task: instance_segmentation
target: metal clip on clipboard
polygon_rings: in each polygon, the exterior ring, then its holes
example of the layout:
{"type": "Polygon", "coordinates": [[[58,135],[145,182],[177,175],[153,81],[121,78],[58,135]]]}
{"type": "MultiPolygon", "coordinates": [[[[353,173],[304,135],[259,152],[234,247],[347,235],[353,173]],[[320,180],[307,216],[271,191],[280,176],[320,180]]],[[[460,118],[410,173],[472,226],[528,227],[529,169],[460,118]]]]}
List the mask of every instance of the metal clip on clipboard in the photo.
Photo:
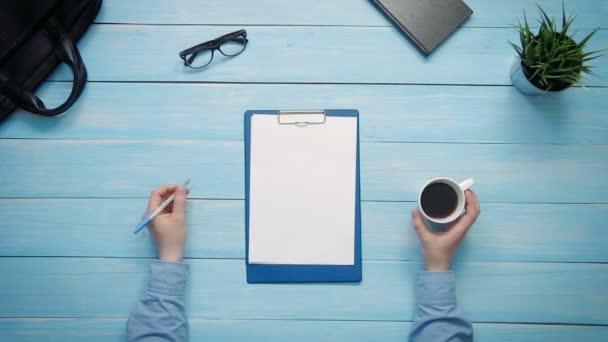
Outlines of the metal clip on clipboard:
{"type": "Polygon", "coordinates": [[[306,126],[310,124],[324,124],[326,121],[326,114],[324,110],[309,110],[307,111],[279,111],[279,114],[277,116],[279,124],[293,124],[301,127],[306,126]]]}

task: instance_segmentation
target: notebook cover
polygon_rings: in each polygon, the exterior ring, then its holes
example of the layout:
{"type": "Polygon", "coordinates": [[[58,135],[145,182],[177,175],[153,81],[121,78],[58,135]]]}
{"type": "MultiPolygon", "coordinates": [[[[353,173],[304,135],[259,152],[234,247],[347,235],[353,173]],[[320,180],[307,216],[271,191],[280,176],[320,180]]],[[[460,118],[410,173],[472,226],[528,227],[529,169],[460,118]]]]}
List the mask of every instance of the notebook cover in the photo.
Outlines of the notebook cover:
{"type": "Polygon", "coordinates": [[[247,278],[247,282],[251,284],[258,283],[299,283],[322,282],[360,282],[362,277],[361,232],[360,182],[359,143],[359,127],[358,120],[359,114],[357,110],[339,110],[327,109],[325,115],[332,116],[357,117],[357,145],[355,215],[355,265],[298,265],[276,264],[250,264],[248,259],[249,239],[249,170],[251,135],[251,119],[254,114],[278,115],[279,111],[269,110],[247,111],[244,116],[245,122],[245,245],[245,258],[247,278]]]}
{"type": "Polygon", "coordinates": [[[472,15],[473,11],[461,0],[372,0],[376,7],[380,10],[412,40],[419,48],[423,52],[428,55],[438,46],[460,25],[468,18],[472,15]]]}

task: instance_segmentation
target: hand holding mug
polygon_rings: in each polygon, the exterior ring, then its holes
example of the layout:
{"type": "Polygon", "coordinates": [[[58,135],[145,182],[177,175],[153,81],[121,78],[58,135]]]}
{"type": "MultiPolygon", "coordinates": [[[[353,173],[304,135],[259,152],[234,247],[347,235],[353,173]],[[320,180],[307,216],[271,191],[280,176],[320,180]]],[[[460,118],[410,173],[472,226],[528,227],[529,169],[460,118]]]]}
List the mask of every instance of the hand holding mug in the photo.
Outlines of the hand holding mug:
{"type": "Polygon", "coordinates": [[[480,214],[480,206],[476,194],[468,188],[474,184],[471,178],[459,184],[447,179],[437,179],[427,183],[421,192],[420,208],[412,210],[412,222],[415,230],[422,244],[423,254],[427,271],[435,272],[448,271],[454,254],[470,228],[480,214]],[[445,191],[447,187],[434,194],[442,197],[430,202],[428,197],[423,205],[422,196],[434,195],[430,193],[424,193],[435,184],[450,185],[454,194],[445,191]],[[424,219],[434,225],[443,224],[446,229],[438,231],[429,229],[424,219]],[[429,216],[437,213],[437,216],[429,216]]]}

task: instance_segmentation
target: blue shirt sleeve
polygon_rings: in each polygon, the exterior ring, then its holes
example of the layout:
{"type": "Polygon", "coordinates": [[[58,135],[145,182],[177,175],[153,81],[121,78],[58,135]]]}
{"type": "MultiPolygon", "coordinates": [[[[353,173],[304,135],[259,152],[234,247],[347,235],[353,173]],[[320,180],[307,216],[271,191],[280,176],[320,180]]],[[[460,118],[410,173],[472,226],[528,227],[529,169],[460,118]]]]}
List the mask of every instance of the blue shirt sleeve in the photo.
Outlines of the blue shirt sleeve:
{"type": "Polygon", "coordinates": [[[150,281],[147,289],[130,315],[127,324],[127,341],[188,341],[187,318],[185,312],[183,296],[189,271],[188,264],[158,261],[154,261],[150,266],[150,281]]]}
{"type": "Polygon", "coordinates": [[[468,342],[473,340],[473,331],[471,322],[465,317],[463,313],[457,305],[456,299],[454,274],[451,272],[421,272],[417,274],[416,285],[416,311],[412,328],[410,335],[410,342],[442,342],[446,341],[455,342],[468,342]]]}

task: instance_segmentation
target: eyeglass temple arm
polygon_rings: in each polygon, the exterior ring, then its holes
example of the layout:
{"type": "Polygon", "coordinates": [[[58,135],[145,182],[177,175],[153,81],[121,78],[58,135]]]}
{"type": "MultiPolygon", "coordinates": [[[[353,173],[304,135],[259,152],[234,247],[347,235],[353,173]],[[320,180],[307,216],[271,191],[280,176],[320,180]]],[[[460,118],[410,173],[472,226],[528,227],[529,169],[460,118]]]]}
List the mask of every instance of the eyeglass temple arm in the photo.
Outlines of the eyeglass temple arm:
{"type": "Polygon", "coordinates": [[[194,46],[184,50],[179,53],[179,54],[182,58],[189,54],[194,53],[206,48],[212,47],[215,44],[211,44],[215,41],[209,41],[194,46]]]}
{"type": "Polygon", "coordinates": [[[229,38],[237,37],[243,35],[244,35],[246,38],[247,34],[246,30],[242,29],[241,30],[235,31],[224,35],[217,38],[211,41],[217,41],[229,38]]]}

